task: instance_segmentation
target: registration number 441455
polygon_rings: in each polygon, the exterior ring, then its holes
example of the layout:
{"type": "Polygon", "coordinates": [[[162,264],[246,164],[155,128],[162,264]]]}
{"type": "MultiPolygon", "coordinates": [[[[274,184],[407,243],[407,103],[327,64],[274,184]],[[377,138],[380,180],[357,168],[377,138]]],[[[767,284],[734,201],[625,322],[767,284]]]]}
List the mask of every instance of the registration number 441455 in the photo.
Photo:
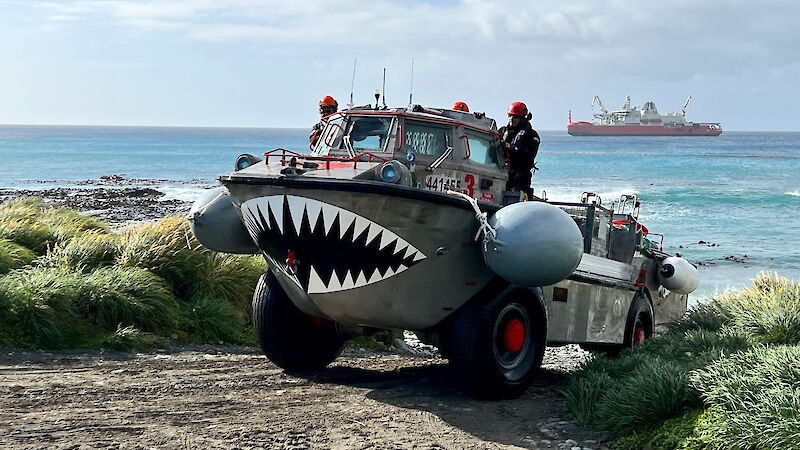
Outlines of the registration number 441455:
{"type": "Polygon", "coordinates": [[[433,191],[442,192],[449,190],[463,192],[472,197],[474,193],[475,175],[469,173],[465,175],[463,180],[443,175],[428,175],[425,179],[425,189],[433,191]]]}

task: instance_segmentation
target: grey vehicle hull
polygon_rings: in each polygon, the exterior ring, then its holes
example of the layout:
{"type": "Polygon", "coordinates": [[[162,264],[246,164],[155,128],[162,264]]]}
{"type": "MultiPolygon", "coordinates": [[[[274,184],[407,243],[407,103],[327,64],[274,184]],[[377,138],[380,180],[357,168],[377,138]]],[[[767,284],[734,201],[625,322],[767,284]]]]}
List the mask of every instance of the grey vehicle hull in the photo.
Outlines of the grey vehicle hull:
{"type": "Polygon", "coordinates": [[[351,180],[292,178],[247,178],[230,176],[222,178],[242,216],[251,236],[268,259],[270,269],[296,306],[308,314],[326,317],[344,325],[424,330],[435,326],[472,298],[496,276],[486,267],[479,245],[473,240],[477,226],[469,205],[460,199],[443,194],[389,184],[351,180]],[[384,254],[412,248],[400,264],[390,262],[384,273],[379,261],[368,261],[372,257],[380,260],[380,239],[386,239],[397,239],[394,248],[384,254]],[[330,278],[308,275],[308,280],[300,273],[310,271],[306,264],[314,265],[316,274],[321,266],[334,267],[330,278]],[[314,245],[337,251],[328,255],[311,248],[289,248],[292,240],[314,245]],[[330,223],[348,212],[353,214],[353,233],[342,237],[345,219],[340,217],[338,223],[330,223]],[[290,268],[286,261],[289,250],[297,251],[296,267],[290,268]],[[318,219],[328,229],[313,236],[318,219]],[[270,231],[279,220],[280,232],[270,231]],[[338,234],[332,231],[333,227],[341,228],[338,234]],[[366,272],[377,264],[372,274],[366,272]]]}

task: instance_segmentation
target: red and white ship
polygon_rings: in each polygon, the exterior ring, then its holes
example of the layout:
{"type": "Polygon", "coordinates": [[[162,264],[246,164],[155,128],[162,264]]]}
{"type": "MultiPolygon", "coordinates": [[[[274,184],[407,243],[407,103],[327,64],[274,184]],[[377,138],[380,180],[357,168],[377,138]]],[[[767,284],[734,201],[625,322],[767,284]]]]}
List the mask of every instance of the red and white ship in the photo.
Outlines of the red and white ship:
{"type": "Polygon", "coordinates": [[[691,96],[688,97],[680,113],[669,113],[662,115],[658,113],[655,103],[651,101],[645,103],[641,110],[638,105],[631,106],[630,96],[626,96],[624,104],[617,110],[608,112],[597,95],[592,102],[592,107],[598,106],[600,112],[595,114],[594,122],[579,121],[573,122],[570,110],[567,130],[570,135],[577,136],[718,136],[723,132],[719,123],[695,123],[686,121],[685,116],[686,110],[691,100],[691,96]]]}

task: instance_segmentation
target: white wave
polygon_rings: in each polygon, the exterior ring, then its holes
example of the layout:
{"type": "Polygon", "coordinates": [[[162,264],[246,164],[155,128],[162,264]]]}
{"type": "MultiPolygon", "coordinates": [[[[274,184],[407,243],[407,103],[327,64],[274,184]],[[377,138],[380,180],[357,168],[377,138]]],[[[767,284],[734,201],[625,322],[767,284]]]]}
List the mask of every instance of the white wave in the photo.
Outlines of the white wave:
{"type": "Polygon", "coordinates": [[[160,200],[176,200],[192,202],[198,198],[207,188],[203,186],[159,186],[157,189],[165,194],[160,200]]]}
{"type": "Polygon", "coordinates": [[[788,195],[796,197],[800,197],[800,191],[794,190],[796,191],[793,191],[785,192],[785,195],[788,195]]]}
{"type": "Polygon", "coordinates": [[[554,186],[534,185],[535,195],[539,196],[546,192],[548,200],[564,202],[579,202],[583,192],[596,192],[601,198],[603,205],[609,205],[614,201],[619,200],[622,195],[629,194],[639,194],[638,190],[632,187],[607,187],[594,190],[588,186],[584,187],[566,186],[554,186]]]}

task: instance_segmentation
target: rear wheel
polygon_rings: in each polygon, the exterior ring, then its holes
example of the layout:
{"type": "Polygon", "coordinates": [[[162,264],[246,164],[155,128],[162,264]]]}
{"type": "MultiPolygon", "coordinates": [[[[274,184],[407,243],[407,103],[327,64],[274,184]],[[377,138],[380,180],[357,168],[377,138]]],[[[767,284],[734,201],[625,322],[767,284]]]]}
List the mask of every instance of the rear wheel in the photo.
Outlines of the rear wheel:
{"type": "Polygon", "coordinates": [[[610,357],[615,357],[623,350],[632,348],[639,345],[643,345],[646,341],[652,338],[654,333],[654,318],[652,306],[647,296],[642,293],[637,293],[634,297],[627,317],[622,344],[582,344],[581,347],[585,350],[610,357]]]}
{"type": "Polygon", "coordinates": [[[544,352],[546,334],[544,317],[531,292],[520,289],[506,291],[488,301],[478,298],[466,305],[455,314],[448,336],[447,346],[451,365],[460,379],[466,392],[474,397],[492,399],[515,397],[525,391],[541,364],[544,352]]]}
{"type": "Polygon", "coordinates": [[[646,295],[642,293],[637,293],[632,303],[626,323],[624,347],[629,348],[644,344],[648,340],[652,338],[654,333],[654,318],[652,306],[646,295]]]}
{"type": "Polygon", "coordinates": [[[310,370],[323,368],[337,358],[343,348],[344,340],[338,333],[334,322],[318,317],[308,315],[296,308],[271,272],[267,271],[260,278],[255,290],[253,300],[253,322],[262,350],[271,361],[288,371],[310,370]]]}

